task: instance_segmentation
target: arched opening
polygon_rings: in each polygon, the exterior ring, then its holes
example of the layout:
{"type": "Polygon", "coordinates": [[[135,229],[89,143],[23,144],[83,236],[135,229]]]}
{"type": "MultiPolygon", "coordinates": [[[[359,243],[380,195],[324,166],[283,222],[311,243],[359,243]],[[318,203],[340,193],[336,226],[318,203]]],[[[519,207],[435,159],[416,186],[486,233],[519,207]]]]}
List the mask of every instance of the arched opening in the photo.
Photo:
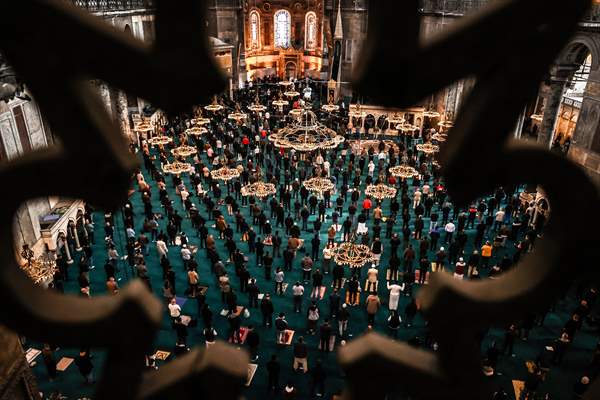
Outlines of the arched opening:
{"type": "Polygon", "coordinates": [[[260,15],[256,10],[252,10],[249,15],[249,35],[250,49],[255,50],[260,48],[260,15]]]}
{"type": "Polygon", "coordinates": [[[274,43],[275,47],[286,49],[290,47],[291,43],[291,17],[290,13],[286,10],[278,10],[274,15],[274,43]]]}
{"type": "Polygon", "coordinates": [[[286,79],[295,79],[296,77],[297,67],[295,63],[293,62],[287,62],[285,68],[285,75],[286,79]]]}
{"type": "Polygon", "coordinates": [[[126,24],[124,30],[124,32],[128,34],[133,36],[132,30],[130,25],[128,24],[126,24]]]}
{"type": "Polygon", "coordinates": [[[583,52],[579,57],[584,60],[579,65],[579,67],[566,84],[553,135],[553,148],[562,149],[566,152],[571,141],[579,118],[581,107],[583,103],[584,94],[586,90],[591,70],[592,60],[592,56],[588,49],[584,47],[583,52]]]}

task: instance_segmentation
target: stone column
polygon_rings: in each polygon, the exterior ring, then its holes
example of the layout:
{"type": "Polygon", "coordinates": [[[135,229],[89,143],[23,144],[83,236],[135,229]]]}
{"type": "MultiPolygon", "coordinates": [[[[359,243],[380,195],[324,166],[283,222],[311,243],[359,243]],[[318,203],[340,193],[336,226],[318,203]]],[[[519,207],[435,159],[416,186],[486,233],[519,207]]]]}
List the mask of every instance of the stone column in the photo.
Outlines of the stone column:
{"type": "Polygon", "coordinates": [[[547,89],[545,99],[545,106],[543,114],[543,118],[537,141],[545,147],[550,148],[551,146],[558,117],[567,81],[575,71],[574,66],[554,66],[551,71],[551,76],[547,85],[547,89]]]}
{"type": "Polygon", "coordinates": [[[73,264],[74,261],[73,261],[70,250],[68,242],[67,234],[65,233],[61,233],[62,236],[61,237],[63,244],[64,250],[65,248],[65,253],[67,260],[67,264],[73,264]]]}
{"type": "Polygon", "coordinates": [[[77,230],[76,222],[74,221],[70,221],[69,224],[69,228],[71,229],[72,235],[74,239],[75,243],[75,250],[77,251],[81,251],[82,249],[81,245],[80,244],[79,238],[77,230]]]}
{"type": "Polygon", "coordinates": [[[514,137],[515,139],[519,139],[521,138],[525,120],[526,116],[526,109],[525,107],[519,116],[514,133],[514,137]]]}

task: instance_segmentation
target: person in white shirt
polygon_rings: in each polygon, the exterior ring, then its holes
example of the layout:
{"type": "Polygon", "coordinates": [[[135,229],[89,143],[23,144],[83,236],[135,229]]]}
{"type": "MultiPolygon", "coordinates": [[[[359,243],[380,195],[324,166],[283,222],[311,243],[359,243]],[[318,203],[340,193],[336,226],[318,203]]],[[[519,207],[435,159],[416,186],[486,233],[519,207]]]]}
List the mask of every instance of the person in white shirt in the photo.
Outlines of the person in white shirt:
{"type": "Polygon", "coordinates": [[[181,256],[184,264],[184,268],[187,270],[189,262],[190,261],[192,256],[192,252],[186,247],[188,246],[184,244],[181,249],[181,256]]]}
{"type": "Polygon", "coordinates": [[[504,221],[505,216],[505,212],[504,209],[500,209],[500,210],[496,212],[495,217],[494,229],[497,230],[499,229],[504,221]]]}
{"type": "Polygon", "coordinates": [[[330,175],[330,162],[327,160],[325,160],[323,164],[323,169],[325,172],[327,177],[331,176],[330,175]]]}
{"type": "Polygon", "coordinates": [[[299,281],[297,281],[292,288],[292,291],[294,303],[294,312],[299,313],[301,312],[303,295],[305,290],[303,286],[301,285],[299,281]]]}
{"type": "Polygon", "coordinates": [[[375,165],[373,161],[371,160],[368,165],[368,175],[372,178],[374,175],[375,165]]]}
{"type": "Polygon", "coordinates": [[[135,239],[136,234],[134,229],[130,226],[126,229],[127,238],[130,239],[128,240],[135,239]]]}
{"type": "Polygon", "coordinates": [[[389,304],[388,306],[390,311],[395,310],[397,311],[401,292],[404,290],[404,283],[401,285],[398,284],[397,281],[393,281],[391,285],[388,281],[387,286],[388,290],[390,290],[389,299],[389,304]]]}
{"type": "Polygon", "coordinates": [[[169,305],[168,306],[170,317],[174,320],[177,318],[181,316],[181,307],[177,304],[176,299],[174,296],[170,301],[169,305]]]}
{"type": "Polygon", "coordinates": [[[451,242],[453,234],[455,231],[456,227],[452,220],[445,225],[445,229],[446,235],[445,242],[447,243],[451,242]]]}
{"type": "Polygon", "coordinates": [[[366,291],[367,293],[373,291],[373,292],[377,291],[377,286],[378,278],[377,280],[378,271],[375,267],[375,266],[376,265],[372,264],[368,271],[367,276],[367,284],[366,291]]]}
{"type": "Polygon", "coordinates": [[[283,284],[285,276],[283,271],[281,268],[277,268],[276,272],[275,273],[275,290],[277,294],[282,295],[283,293],[283,284]]]}
{"type": "Polygon", "coordinates": [[[180,195],[183,203],[185,204],[186,199],[189,197],[189,193],[185,187],[181,190],[180,195]]]}
{"type": "Polygon", "coordinates": [[[157,250],[159,257],[159,259],[162,259],[163,257],[167,257],[168,252],[168,248],[166,244],[162,238],[157,240],[156,245],[157,250]]]}
{"type": "Polygon", "coordinates": [[[413,209],[417,207],[419,205],[421,201],[422,193],[418,188],[414,193],[413,202],[413,209]]]}

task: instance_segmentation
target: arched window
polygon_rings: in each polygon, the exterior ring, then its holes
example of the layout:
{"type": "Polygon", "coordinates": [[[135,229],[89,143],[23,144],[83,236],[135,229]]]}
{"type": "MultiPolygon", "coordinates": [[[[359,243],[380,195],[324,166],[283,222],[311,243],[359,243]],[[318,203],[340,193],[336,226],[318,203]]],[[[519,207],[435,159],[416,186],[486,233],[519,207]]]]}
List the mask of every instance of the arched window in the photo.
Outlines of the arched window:
{"type": "Polygon", "coordinates": [[[317,18],[315,13],[311,11],[306,14],[305,21],[305,50],[314,50],[317,46],[317,18]]]}
{"type": "Polygon", "coordinates": [[[260,16],[257,11],[252,11],[249,18],[250,28],[249,30],[250,34],[250,45],[251,49],[260,49],[260,16]]]}
{"type": "Polygon", "coordinates": [[[286,48],[290,48],[291,38],[291,17],[290,13],[286,10],[280,10],[275,13],[274,18],[274,43],[275,47],[286,48]]]}

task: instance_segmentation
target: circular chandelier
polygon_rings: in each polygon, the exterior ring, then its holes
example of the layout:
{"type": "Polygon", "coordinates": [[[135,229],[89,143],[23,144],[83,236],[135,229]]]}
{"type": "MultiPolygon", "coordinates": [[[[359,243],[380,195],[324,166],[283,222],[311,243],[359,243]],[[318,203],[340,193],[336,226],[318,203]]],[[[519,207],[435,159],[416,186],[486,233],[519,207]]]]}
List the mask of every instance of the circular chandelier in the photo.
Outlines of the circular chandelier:
{"type": "Polygon", "coordinates": [[[156,136],[151,138],[147,140],[149,144],[154,146],[157,145],[165,145],[170,143],[173,141],[171,137],[165,136],[159,135],[161,136],[156,136]]]}
{"type": "Polygon", "coordinates": [[[437,125],[443,129],[448,129],[453,127],[454,126],[454,122],[449,120],[444,120],[446,121],[440,121],[437,125]]]}
{"type": "Polygon", "coordinates": [[[191,121],[192,125],[204,125],[209,124],[211,120],[208,118],[203,117],[202,112],[202,108],[198,107],[195,112],[195,116],[191,121]]]}
{"type": "Polygon", "coordinates": [[[303,186],[309,191],[321,194],[327,191],[332,190],[335,186],[331,180],[327,178],[314,177],[307,180],[303,182],[303,186]]]}
{"type": "Polygon", "coordinates": [[[196,136],[197,137],[209,131],[207,129],[201,126],[193,126],[193,127],[186,129],[185,132],[186,135],[196,136]]]}
{"type": "Polygon", "coordinates": [[[343,136],[338,135],[335,131],[318,122],[315,113],[308,109],[304,109],[296,120],[288,126],[269,136],[269,140],[276,146],[282,148],[292,148],[297,151],[306,152],[313,151],[319,149],[331,149],[335,148],[345,140],[343,136]]]}
{"type": "Polygon", "coordinates": [[[425,143],[421,144],[417,144],[416,146],[417,150],[422,152],[426,154],[433,154],[439,152],[439,147],[438,145],[434,145],[430,143],[425,143]]]}
{"type": "Polygon", "coordinates": [[[531,119],[535,121],[540,122],[543,120],[543,115],[541,114],[532,114],[530,117],[531,119]]]}
{"type": "Polygon", "coordinates": [[[153,130],[153,128],[150,123],[147,122],[147,121],[143,121],[138,123],[134,125],[134,131],[141,132],[148,132],[153,130]]]}
{"type": "Polygon", "coordinates": [[[242,120],[246,119],[247,116],[248,115],[240,111],[239,104],[236,104],[236,109],[232,114],[231,112],[228,116],[229,119],[234,120],[238,122],[242,120]]]}
{"type": "Polygon", "coordinates": [[[433,110],[428,110],[423,112],[423,116],[427,118],[437,118],[441,116],[441,113],[438,112],[433,110]]]}
{"type": "Polygon", "coordinates": [[[177,161],[163,165],[163,172],[167,173],[172,174],[178,175],[182,173],[186,173],[190,171],[191,169],[191,164],[177,161]]]}
{"type": "Polygon", "coordinates": [[[273,101],[272,104],[277,107],[282,108],[285,106],[289,105],[289,101],[283,99],[281,95],[281,93],[279,97],[279,98],[273,101]]]}
{"type": "Polygon", "coordinates": [[[373,260],[373,256],[369,247],[365,245],[352,243],[353,242],[344,242],[333,249],[334,257],[334,261],[339,265],[347,265],[353,268],[358,268],[373,260]]]}
{"type": "Polygon", "coordinates": [[[419,175],[418,171],[414,168],[406,164],[402,164],[402,165],[391,167],[389,170],[392,175],[404,179],[411,178],[419,175]]]}
{"type": "Polygon", "coordinates": [[[296,119],[300,118],[300,117],[302,114],[303,110],[300,108],[294,108],[290,110],[288,114],[292,117],[296,119]]]}
{"type": "Polygon", "coordinates": [[[447,139],[447,135],[445,134],[440,133],[436,133],[431,136],[431,139],[440,142],[445,142],[447,139]]]}
{"type": "Polygon", "coordinates": [[[261,198],[267,197],[276,194],[276,189],[274,184],[261,182],[256,182],[251,184],[243,186],[241,189],[242,196],[251,196],[261,198]]]}
{"type": "Polygon", "coordinates": [[[220,104],[219,104],[217,100],[217,96],[215,96],[213,97],[213,101],[211,104],[204,107],[207,111],[214,112],[216,112],[222,110],[224,107],[220,104]]]}
{"type": "Polygon", "coordinates": [[[180,157],[187,157],[197,153],[197,149],[195,147],[183,145],[172,150],[172,154],[175,156],[180,157]]]}
{"type": "Polygon", "coordinates": [[[390,125],[397,125],[404,124],[406,121],[404,117],[397,113],[395,113],[388,117],[387,116],[387,120],[390,125]]]}
{"type": "Polygon", "coordinates": [[[321,110],[329,113],[338,111],[340,107],[338,106],[340,105],[335,104],[331,101],[327,104],[322,105],[321,110]]]}
{"type": "Polygon", "coordinates": [[[405,133],[408,132],[413,132],[419,129],[420,128],[407,122],[396,125],[396,129],[405,133]]]}
{"type": "Polygon", "coordinates": [[[240,176],[240,170],[237,168],[233,168],[224,167],[217,169],[210,172],[211,175],[213,179],[216,179],[226,181],[236,178],[240,176]]]}
{"type": "Polygon", "coordinates": [[[349,111],[348,114],[351,118],[363,118],[367,116],[366,112],[362,111],[360,103],[355,105],[350,105],[349,111]]]}
{"type": "Polygon", "coordinates": [[[277,83],[281,86],[283,86],[285,87],[293,85],[293,82],[291,81],[286,81],[284,80],[277,83]]]}
{"type": "Polygon", "coordinates": [[[300,94],[300,93],[294,90],[289,90],[285,92],[284,93],[284,94],[286,97],[293,98],[301,95],[300,94]]]}
{"type": "Polygon", "coordinates": [[[379,184],[375,185],[368,185],[365,191],[365,195],[370,196],[376,199],[381,200],[388,198],[392,198],[396,196],[396,190],[394,187],[388,186],[384,184],[379,184]]]}
{"type": "Polygon", "coordinates": [[[47,256],[45,257],[31,258],[24,264],[20,267],[35,284],[42,284],[48,282],[53,279],[54,275],[57,270],[56,265],[56,261],[47,256]]]}
{"type": "Polygon", "coordinates": [[[266,110],[266,106],[265,106],[261,104],[259,99],[258,94],[256,95],[254,103],[249,106],[248,107],[249,110],[257,113],[262,112],[266,110]]]}

